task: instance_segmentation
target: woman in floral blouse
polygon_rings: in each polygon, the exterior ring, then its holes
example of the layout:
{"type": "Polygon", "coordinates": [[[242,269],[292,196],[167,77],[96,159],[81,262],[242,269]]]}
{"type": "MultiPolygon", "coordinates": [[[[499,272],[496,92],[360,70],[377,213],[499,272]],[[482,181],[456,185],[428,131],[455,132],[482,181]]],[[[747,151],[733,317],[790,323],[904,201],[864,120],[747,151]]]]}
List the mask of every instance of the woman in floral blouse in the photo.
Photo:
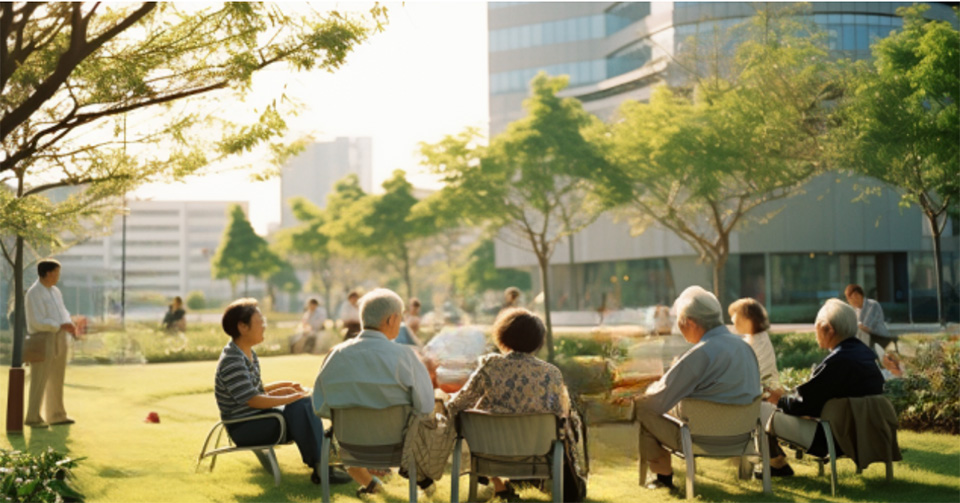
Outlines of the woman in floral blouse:
{"type": "MultiPolygon", "coordinates": [[[[542,347],[545,337],[545,329],[541,320],[526,309],[511,308],[500,313],[493,329],[495,341],[501,350],[501,354],[493,354],[482,357],[479,366],[461,390],[446,405],[451,420],[462,410],[473,409],[498,414],[552,413],[562,418],[570,418],[574,423],[569,430],[580,431],[580,417],[570,417],[570,401],[560,370],[555,366],[533,356],[542,347]]],[[[512,488],[507,488],[501,479],[493,477],[496,495],[505,500],[513,500],[518,496],[512,488]]]]}

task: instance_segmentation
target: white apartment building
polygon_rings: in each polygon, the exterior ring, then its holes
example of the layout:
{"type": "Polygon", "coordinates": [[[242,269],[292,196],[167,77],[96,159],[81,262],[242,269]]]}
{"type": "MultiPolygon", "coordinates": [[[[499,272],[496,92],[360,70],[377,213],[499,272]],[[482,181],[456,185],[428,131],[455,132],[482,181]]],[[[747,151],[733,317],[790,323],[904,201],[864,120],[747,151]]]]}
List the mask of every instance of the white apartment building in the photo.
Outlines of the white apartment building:
{"type": "Polygon", "coordinates": [[[332,141],[312,143],[299,155],[288,162],[281,170],[281,228],[295,227],[299,223],[294,216],[289,205],[289,200],[294,197],[304,197],[320,207],[325,207],[327,196],[332,190],[336,182],[351,173],[358,176],[361,188],[368,193],[373,190],[372,171],[372,140],[368,137],[338,137],[332,141]]]}

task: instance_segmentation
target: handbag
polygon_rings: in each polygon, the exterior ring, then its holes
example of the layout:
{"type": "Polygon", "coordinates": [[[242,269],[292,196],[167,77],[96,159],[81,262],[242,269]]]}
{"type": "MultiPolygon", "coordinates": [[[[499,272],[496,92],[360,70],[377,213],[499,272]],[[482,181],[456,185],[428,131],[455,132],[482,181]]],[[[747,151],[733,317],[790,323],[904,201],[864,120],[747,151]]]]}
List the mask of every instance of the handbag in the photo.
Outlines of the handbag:
{"type": "Polygon", "coordinates": [[[45,358],[47,338],[45,334],[26,334],[24,341],[23,361],[29,363],[34,363],[43,362],[45,358]]]}

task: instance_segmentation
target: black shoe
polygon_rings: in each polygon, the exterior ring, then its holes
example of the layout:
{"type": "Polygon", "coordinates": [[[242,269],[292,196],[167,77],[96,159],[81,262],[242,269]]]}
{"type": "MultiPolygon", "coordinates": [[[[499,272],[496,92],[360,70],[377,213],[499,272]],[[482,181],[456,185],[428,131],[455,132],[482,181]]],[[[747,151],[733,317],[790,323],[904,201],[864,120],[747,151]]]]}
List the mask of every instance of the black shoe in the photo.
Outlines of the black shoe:
{"type": "Polygon", "coordinates": [[[507,502],[517,502],[521,501],[519,494],[515,491],[513,487],[507,486],[505,490],[496,492],[494,494],[494,499],[498,498],[502,501],[507,502]]]}
{"type": "MultiPolygon", "coordinates": [[[[329,481],[331,485],[336,485],[348,483],[354,480],[344,470],[333,467],[330,467],[329,472],[330,477],[329,481]]],[[[315,467],[311,475],[311,482],[318,485],[322,483],[321,477],[316,468],[315,467]]]]}
{"type": "MultiPolygon", "coordinates": [[[[777,468],[770,466],[770,473],[771,477],[790,477],[794,475],[794,472],[789,464],[785,464],[783,467],[777,468]]],[[[756,479],[762,480],[762,471],[758,471],[754,473],[756,479]]]]}

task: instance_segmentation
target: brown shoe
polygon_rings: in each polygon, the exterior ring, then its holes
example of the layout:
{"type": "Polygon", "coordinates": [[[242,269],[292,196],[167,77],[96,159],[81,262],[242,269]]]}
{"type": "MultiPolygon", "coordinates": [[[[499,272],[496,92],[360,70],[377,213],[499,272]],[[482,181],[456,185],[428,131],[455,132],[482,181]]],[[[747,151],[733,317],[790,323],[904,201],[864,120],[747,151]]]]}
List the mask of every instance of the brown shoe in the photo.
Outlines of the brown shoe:
{"type": "Polygon", "coordinates": [[[50,423],[52,425],[66,425],[75,424],[76,421],[71,418],[68,417],[62,420],[50,423]]]}

